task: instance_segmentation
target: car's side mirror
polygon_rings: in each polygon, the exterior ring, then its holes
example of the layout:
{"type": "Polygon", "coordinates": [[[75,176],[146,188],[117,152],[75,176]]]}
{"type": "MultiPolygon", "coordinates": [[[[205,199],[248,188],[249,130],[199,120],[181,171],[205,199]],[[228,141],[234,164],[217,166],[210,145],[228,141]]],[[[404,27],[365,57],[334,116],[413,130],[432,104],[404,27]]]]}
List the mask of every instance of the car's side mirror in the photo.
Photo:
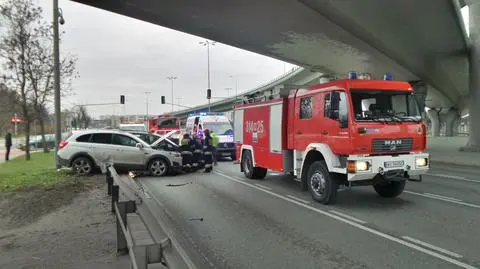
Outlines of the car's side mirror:
{"type": "Polygon", "coordinates": [[[144,146],[142,145],[144,144],[138,143],[136,144],[136,148],[141,149],[143,149],[144,146]]]}

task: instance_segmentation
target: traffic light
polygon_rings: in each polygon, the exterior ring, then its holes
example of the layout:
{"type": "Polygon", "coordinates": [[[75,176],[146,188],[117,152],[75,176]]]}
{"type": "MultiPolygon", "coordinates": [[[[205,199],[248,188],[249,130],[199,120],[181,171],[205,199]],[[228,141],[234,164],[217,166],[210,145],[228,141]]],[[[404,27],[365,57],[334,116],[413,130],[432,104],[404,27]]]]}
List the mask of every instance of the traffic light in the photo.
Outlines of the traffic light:
{"type": "Polygon", "coordinates": [[[211,99],[211,89],[207,89],[207,99],[211,99]]]}
{"type": "Polygon", "coordinates": [[[166,103],[165,100],[165,96],[161,96],[161,104],[165,104],[166,103]]]}
{"type": "Polygon", "coordinates": [[[125,95],[120,95],[120,104],[125,104],[125,95]]]}

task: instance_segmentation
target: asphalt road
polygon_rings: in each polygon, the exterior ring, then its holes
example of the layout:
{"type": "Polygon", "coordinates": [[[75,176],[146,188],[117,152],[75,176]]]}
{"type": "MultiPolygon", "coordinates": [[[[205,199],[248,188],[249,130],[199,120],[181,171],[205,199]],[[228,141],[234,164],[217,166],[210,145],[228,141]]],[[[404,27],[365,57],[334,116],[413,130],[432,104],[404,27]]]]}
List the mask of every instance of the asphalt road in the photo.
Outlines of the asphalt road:
{"type": "Polygon", "coordinates": [[[163,204],[171,217],[190,244],[189,248],[200,253],[202,261],[198,263],[200,268],[247,268],[251,269],[288,268],[422,268],[480,268],[480,250],[478,246],[480,239],[480,171],[474,169],[449,166],[433,167],[422,182],[408,182],[406,191],[399,197],[392,199],[379,198],[371,187],[356,187],[339,192],[336,205],[326,206],[314,202],[308,192],[302,192],[298,184],[287,176],[270,174],[263,180],[246,180],[237,166],[229,162],[219,163],[212,174],[197,173],[164,178],[142,178],[141,181],[153,198],[163,204]],[[189,183],[182,186],[167,186],[167,184],[189,183]]]}

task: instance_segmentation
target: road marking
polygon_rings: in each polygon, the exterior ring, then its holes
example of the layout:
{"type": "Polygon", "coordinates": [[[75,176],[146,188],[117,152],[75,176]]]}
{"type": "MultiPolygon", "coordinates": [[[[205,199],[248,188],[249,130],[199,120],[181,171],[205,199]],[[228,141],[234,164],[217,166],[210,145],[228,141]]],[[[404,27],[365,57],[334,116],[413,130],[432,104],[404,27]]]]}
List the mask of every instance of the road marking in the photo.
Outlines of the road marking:
{"type": "Polygon", "coordinates": [[[290,198],[301,202],[306,204],[310,204],[310,201],[305,200],[301,198],[295,197],[297,196],[289,195],[285,195],[290,198]]]}
{"type": "Polygon", "coordinates": [[[454,252],[432,245],[423,241],[406,236],[402,236],[403,239],[407,240],[412,242],[426,247],[451,256],[457,258],[463,258],[463,256],[454,252]]]}
{"type": "Polygon", "coordinates": [[[422,247],[407,241],[401,238],[396,237],[379,231],[350,220],[341,217],[331,213],[314,207],[295,200],[290,198],[262,188],[256,186],[243,180],[227,175],[215,171],[213,172],[235,182],[257,189],[278,198],[295,204],[310,210],[342,222],[383,238],[400,244],[423,253],[442,260],[466,269],[480,269],[471,265],[465,263],[452,258],[433,251],[427,248],[422,247]]]}
{"type": "Polygon", "coordinates": [[[364,221],[356,218],[352,216],[346,214],[333,210],[329,210],[329,212],[333,213],[340,216],[344,217],[351,220],[362,224],[366,224],[367,222],[364,221]]]}
{"type": "Polygon", "coordinates": [[[409,194],[421,196],[429,198],[434,199],[440,200],[453,203],[462,205],[474,208],[479,208],[480,210],[480,205],[473,204],[460,201],[453,200],[430,195],[422,193],[420,193],[404,190],[405,193],[409,193],[409,194]]]}
{"type": "Polygon", "coordinates": [[[430,176],[441,177],[451,179],[460,180],[470,182],[480,183],[480,180],[474,180],[459,176],[450,175],[446,174],[439,174],[427,173],[426,175],[430,176]]]}
{"type": "Polygon", "coordinates": [[[463,201],[455,198],[454,198],[446,196],[439,195],[425,192],[424,194],[431,196],[433,196],[439,198],[448,199],[454,201],[461,202],[463,201]]]}
{"type": "Polygon", "coordinates": [[[261,184],[254,184],[257,186],[264,189],[268,190],[272,190],[272,188],[265,186],[261,184]]]}

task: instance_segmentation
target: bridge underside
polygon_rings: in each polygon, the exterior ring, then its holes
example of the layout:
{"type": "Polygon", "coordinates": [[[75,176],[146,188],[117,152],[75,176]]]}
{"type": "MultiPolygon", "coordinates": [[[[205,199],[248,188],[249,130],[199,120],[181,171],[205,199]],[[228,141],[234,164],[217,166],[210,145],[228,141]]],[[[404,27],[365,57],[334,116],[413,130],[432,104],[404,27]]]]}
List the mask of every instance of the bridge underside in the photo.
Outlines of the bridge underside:
{"type": "Polygon", "coordinates": [[[169,0],[74,0],[79,2],[134,18],[203,37],[286,61],[321,72],[343,75],[352,70],[369,72],[380,78],[386,71],[390,72],[399,80],[423,80],[434,87],[446,100],[449,105],[458,105],[468,93],[468,76],[466,50],[467,44],[458,11],[452,0],[413,0],[391,1],[373,0],[351,1],[317,0],[245,0],[241,1],[207,0],[192,1],[187,4],[181,1],[169,0]]]}

